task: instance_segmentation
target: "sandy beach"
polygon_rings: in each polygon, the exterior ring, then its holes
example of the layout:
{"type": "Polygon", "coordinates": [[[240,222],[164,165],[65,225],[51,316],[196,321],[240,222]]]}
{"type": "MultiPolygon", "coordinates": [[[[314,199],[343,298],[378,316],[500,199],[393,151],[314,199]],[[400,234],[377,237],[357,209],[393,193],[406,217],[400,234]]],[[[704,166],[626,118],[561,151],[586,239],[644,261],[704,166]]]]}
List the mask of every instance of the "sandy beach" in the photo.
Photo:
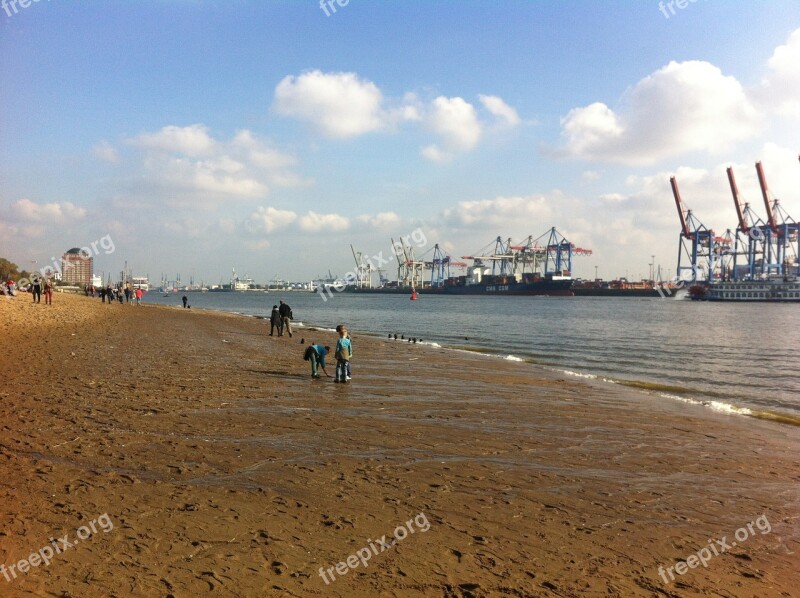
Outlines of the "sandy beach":
{"type": "Polygon", "coordinates": [[[0,373],[0,596],[466,596],[710,596],[743,597],[796,596],[800,577],[800,428],[664,400],[644,391],[563,376],[534,365],[360,335],[353,321],[354,379],[348,386],[311,378],[299,339],[334,345],[335,334],[301,327],[292,338],[269,337],[267,320],[192,309],[101,304],[98,299],[56,294],[53,307],[32,304],[27,296],[0,301],[0,329],[5,340],[0,373]]]}

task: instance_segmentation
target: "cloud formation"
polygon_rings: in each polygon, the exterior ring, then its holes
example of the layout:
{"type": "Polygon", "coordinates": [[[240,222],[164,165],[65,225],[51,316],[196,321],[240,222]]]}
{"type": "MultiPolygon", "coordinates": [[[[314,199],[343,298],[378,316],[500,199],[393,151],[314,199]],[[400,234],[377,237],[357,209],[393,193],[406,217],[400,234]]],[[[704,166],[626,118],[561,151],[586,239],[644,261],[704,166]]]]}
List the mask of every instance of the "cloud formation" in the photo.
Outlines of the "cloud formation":
{"type": "Polygon", "coordinates": [[[13,203],[10,212],[13,220],[19,222],[36,223],[61,224],[70,221],[79,220],[85,217],[87,212],[85,208],[79,207],[69,202],[39,204],[27,198],[23,198],[13,203]]]}
{"type": "MultiPolygon", "coordinates": [[[[240,130],[230,139],[215,138],[204,124],[197,124],[184,127],[169,125],[155,132],[147,133],[125,140],[125,144],[140,151],[131,157],[130,170],[141,173],[132,193],[150,197],[154,194],[161,195],[165,204],[180,206],[189,205],[207,207],[223,201],[234,199],[249,200],[266,196],[272,187],[301,187],[310,183],[294,172],[297,160],[293,156],[277,149],[247,129],[240,130]]],[[[95,147],[105,156],[118,155],[115,148],[106,141],[95,147]]]]}
{"type": "Polygon", "coordinates": [[[724,75],[717,66],[701,61],[673,62],[636,83],[624,96],[617,111],[600,102],[571,110],[561,121],[565,153],[571,157],[601,162],[613,162],[631,165],[648,165],[663,159],[697,151],[717,153],[731,149],[738,142],[750,138],[762,128],[762,119],[740,83],[733,77],[724,75]]]}
{"type": "Polygon", "coordinates": [[[276,87],[273,107],[278,114],[295,118],[308,122],[325,135],[335,138],[348,138],[383,129],[388,125],[388,115],[383,111],[382,104],[383,100],[382,93],[374,83],[361,79],[354,73],[325,73],[315,70],[296,76],[287,76],[276,87]]]}

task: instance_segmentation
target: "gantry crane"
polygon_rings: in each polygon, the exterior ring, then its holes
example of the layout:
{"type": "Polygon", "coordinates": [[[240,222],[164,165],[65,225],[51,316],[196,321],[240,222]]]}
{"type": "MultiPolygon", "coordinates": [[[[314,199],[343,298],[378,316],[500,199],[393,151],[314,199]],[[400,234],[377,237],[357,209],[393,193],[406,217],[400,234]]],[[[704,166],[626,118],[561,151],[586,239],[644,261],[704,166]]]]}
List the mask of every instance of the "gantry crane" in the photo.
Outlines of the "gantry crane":
{"type": "Polygon", "coordinates": [[[670,181],[681,225],[681,230],[679,238],[679,247],[677,271],[677,277],[679,281],[691,280],[701,282],[701,274],[706,282],[711,282],[714,276],[716,255],[718,255],[714,231],[706,228],[683,204],[675,177],[671,176],[670,181]],[[690,271],[692,277],[688,280],[685,275],[686,271],[690,271]],[[688,259],[689,265],[685,264],[688,259]]]}

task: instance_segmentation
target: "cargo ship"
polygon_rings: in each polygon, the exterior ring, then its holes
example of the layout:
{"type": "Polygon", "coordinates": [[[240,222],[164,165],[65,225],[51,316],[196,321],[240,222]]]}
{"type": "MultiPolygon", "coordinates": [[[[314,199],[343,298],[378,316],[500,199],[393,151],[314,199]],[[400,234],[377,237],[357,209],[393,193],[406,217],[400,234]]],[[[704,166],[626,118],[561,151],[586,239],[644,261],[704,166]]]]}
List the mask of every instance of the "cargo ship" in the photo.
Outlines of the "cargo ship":
{"type": "Polygon", "coordinates": [[[415,290],[424,294],[517,296],[521,295],[544,296],[573,296],[572,255],[592,255],[590,250],[578,248],[568,241],[554,227],[536,239],[530,236],[518,245],[498,237],[476,255],[461,258],[472,261],[472,265],[454,260],[435,245],[432,258],[425,260],[415,258],[412,248],[402,242],[391,245],[398,248],[398,279],[395,283],[383,280],[381,286],[373,287],[369,284],[372,267],[361,258],[361,254],[353,251],[357,267],[350,285],[342,280],[336,282],[320,281],[312,286],[312,291],[325,293],[333,290],[360,293],[410,293],[415,290]],[[450,276],[450,266],[459,268],[466,267],[468,272],[463,276],[450,276]],[[432,274],[426,279],[422,274],[427,270],[432,274]]]}

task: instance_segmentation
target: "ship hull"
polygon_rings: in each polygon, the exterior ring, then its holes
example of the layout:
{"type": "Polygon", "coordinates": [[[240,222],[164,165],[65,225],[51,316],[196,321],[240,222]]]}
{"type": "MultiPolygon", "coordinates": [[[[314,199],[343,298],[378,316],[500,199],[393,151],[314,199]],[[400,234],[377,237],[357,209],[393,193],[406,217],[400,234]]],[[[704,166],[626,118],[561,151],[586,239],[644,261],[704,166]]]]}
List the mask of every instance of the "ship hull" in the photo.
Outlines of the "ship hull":
{"type": "Polygon", "coordinates": [[[796,303],[800,302],[800,282],[796,279],[768,279],[766,280],[727,282],[713,283],[704,287],[702,293],[694,293],[691,299],[711,301],[740,302],[769,302],[796,303]]]}
{"type": "Polygon", "coordinates": [[[446,286],[439,289],[428,289],[429,294],[432,291],[447,295],[483,295],[506,296],[573,296],[572,286],[573,280],[543,280],[526,283],[486,284],[472,284],[460,286],[446,286]]]}
{"type": "MultiPolygon", "coordinates": [[[[572,288],[573,280],[543,280],[527,283],[481,284],[456,285],[439,287],[425,287],[416,290],[423,295],[483,295],[506,296],[573,296],[572,288]]],[[[346,287],[345,292],[369,294],[411,294],[412,290],[410,287],[394,287],[368,288],[346,287]]]]}

